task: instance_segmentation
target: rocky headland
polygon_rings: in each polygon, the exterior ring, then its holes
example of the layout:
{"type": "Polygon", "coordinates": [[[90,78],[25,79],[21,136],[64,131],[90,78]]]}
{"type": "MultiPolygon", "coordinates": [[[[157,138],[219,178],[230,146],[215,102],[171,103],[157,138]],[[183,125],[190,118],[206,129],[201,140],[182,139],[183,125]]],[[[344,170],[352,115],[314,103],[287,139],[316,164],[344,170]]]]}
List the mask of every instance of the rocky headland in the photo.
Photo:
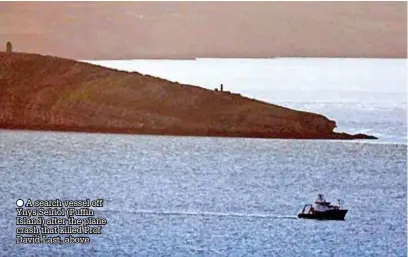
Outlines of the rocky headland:
{"type": "Polygon", "coordinates": [[[354,135],[334,132],[336,123],[322,115],[313,113],[295,110],[248,98],[235,93],[214,91],[195,86],[181,84],[134,72],[121,71],[64,58],[34,54],[0,52],[0,129],[19,129],[65,131],[173,135],[239,137],[307,139],[373,139],[377,137],[361,134],[354,135]]]}

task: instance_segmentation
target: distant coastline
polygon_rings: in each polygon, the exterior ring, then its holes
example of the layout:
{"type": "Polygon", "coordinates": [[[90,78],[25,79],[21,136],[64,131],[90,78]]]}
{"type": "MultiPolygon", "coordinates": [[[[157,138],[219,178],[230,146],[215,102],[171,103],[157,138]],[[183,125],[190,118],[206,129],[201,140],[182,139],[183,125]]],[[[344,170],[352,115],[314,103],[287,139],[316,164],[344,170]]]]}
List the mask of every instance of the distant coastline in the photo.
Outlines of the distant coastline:
{"type": "Polygon", "coordinates": [[[280,59],[395,59],[399,60],[408,59],[408,55],[407,57],[337,57],[329,56],[325,57],[307,56],[278,56],[276,57],[202,57],[180,58],[168,58],[164,57],[150,58],[134,58],[128,57],[130,58],[107,59],[77,59],[77,61],[86,62],[91,61],[89,62],[95,61],[99,62],[106,61],[133,61],[131,60],[139,61],[143,60],[150,61],[156,61],[154,60],[163,61],[169,60],[176,61],[186,61],[209,60],[213,59],[228,60],[228,59],[235,60],[239,59],[246,60],[250,59],[253,60],[257,60],[280,59]]]}
{"type": "Polygon", "coordinates": [[[146,57],[140,56],[134,55],[136,56],[130,56],[125,58],[117,57],[113,57],[113,59],[100,58],[86,59],[77,59],[80,61],[109,61],[132,60],[177,60],[184,61],[182,60],[190,61],[202,59],[291,59],[300,58],[321,59],[408,59],[408,56],[403,57],[403,56],[394,57],[380,56],[287,56],[261,57],[257,56],[253,57],[249,56],[224,56],[220,57],[214,56],[207,56],[185,57],[158,56],[152,57],[146,57]]]}

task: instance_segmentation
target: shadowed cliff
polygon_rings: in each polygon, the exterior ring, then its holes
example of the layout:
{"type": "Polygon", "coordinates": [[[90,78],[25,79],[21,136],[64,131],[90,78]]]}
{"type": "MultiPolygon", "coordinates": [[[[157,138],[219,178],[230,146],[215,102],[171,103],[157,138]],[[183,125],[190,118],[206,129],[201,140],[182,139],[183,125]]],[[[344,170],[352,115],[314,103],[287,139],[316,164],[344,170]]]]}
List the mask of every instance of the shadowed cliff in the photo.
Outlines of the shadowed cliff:
{"type": "Polygon", "coordinates": [[[73,60],[34,54],[0,52],[0,128],[69,131],[100,132],[173,135],[216,136],[230,136],[276,138],[305,138],[330,139],[375,138],[364,135],[351,135],[333,132],[336,124],[322,115],[294,110],[225,92],[218,92],[198,87],[176,83],[135,72],[131,73],[106,68],[73,60]]]}

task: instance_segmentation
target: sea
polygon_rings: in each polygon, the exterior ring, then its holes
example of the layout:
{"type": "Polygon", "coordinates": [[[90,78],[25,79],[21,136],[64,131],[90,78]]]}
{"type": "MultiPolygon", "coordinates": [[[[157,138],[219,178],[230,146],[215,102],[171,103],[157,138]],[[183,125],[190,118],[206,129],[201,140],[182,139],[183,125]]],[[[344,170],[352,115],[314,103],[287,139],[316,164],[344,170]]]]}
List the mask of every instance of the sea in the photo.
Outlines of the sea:
{"type": "Polygon", "coordinates": [[[137,72],[210,89],[219,88],[222,83],[225,90],[294,109],[320,113],[337,122],[336,132],[363,133],[377,136],[379,140],[297,140],[161,136],[0,130],[0,256],[265,256],[407,256],[407,59],[301,58],[274,58],[267,59],[128,60],[114,61],[85,61],[117,69],[137,72]],[[90,237],[89,243],[37,244],[17,244],[17,199],[28,200],[99,200],[103,205],[93,206],[94,217],[108,220],[98,234],[72,235],[90,237]],[[348,212],[344,221],[325,221],[298,219],[297,215],[304,205],[312,202],[320,192],[329,200],[335,202],[339,199],[348,212]]]}

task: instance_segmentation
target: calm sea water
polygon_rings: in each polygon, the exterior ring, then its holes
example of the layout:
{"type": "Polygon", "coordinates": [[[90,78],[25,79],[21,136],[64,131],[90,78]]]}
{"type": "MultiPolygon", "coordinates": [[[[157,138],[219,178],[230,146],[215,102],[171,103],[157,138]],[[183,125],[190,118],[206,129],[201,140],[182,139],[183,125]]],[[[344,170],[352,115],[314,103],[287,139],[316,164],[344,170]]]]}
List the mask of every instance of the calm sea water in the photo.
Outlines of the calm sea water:
{"type": "MultiPolygon", "coordinates": [[[[211,89],[221,82],[229,89],[251,96],[297,108],[321,112],[337,121],[340,130],[351,132],[360,130],[380,136],[380,141],[338,141],[179,137],[46,132],[15,131],[0,130],[0,256],[406,256],[407,147],[406,140],[406,78],[404,74],[405,60],[278,59],[274,60],[234,60],[170,61],[137,61],[121,64],[123,69],[131,69],[191,84],[204,84],[211,89]],[[15,240],[15,201],[19,199],[66,199],[105,198],[104,207],[96,211],[96,216],[108,218],[108,223],[100,236],[93,236],[89,245],[16,245],[15,240]],[[312,201],[319,192],[323,193],[331,200],[342,199],[349,210],[345,221],[318,221],[297,219],[296,215],[303,205],[312,201]]],[[[119,64],[110,62],[111,67],[119,64]]]]}

